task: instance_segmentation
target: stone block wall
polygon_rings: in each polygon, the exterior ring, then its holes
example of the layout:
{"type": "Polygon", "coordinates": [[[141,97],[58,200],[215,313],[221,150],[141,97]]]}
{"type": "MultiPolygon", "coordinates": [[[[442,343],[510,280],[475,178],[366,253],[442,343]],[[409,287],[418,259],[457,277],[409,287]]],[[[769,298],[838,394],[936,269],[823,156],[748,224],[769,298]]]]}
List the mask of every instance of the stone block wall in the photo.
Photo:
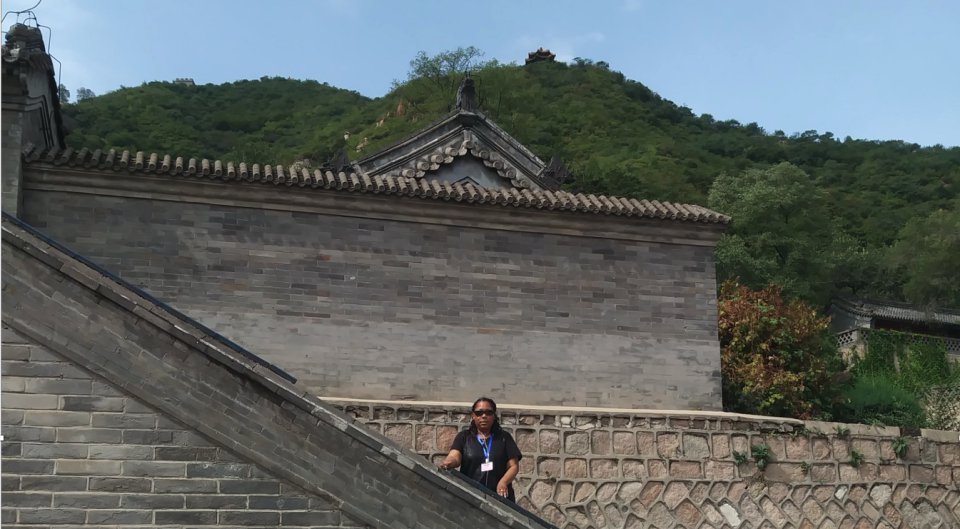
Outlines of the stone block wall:
{"type": "MultiPolygon", "coordinates": [[[[27,189],[24,220],[45,233],[294,375],[301,385],[325,397],[461,401],[483,393],[530,405],[637,406],[665,409],[716,409],[720,406],[719,351],[716,330],[715,276],[712,246],[533,233],[276,210],[31,189],[27,189]]],[[[186,193],[195,183],[179,179],[166,192],[186,193]]],[[[491,209],[477,210],[476,216],[522,215],[491,209]]],[[[388,198],[401,204],[410,199],[388,198]]]]}
{"type": "Polygon", "coordinates": [[[2,523],[4,527],[77,525],[94,526],[227,526],[358,527],[364,526],[326,501],[276,477],[270,473],[151,408],[119,388],[96,377],[42,346],[36,345],[5,327],[2,342],[2,433],[2,523]]]}
{"type": "MultiPolygon", "coordinates": [[[[893,452],[898,429],[741,417],[725,413],[708,416],[616,413],[568,410],[536,411],[501,410],[502,425],[513,434],[523,452],[517,490],[519,504],[563,528],[737,528],[741,529],[774,528],[960,528],[960,433],[923,431],[921,436],[911,437],[903,458],[893,452]],[[764,471],[759,471],[753,457],[738,465],[734,451],[751,453],[751,445],[769,445],[773,458],[764,471]],[[864,457],[857,467],[850,460],[855,450],[864,457]],[[836,427],[850,430],[839,436],[836,427]]],[[[438,463],[457,432],[468,424],[467,407],[457,407],[337,402],[337,406],[401,444],[438,463]]]]}

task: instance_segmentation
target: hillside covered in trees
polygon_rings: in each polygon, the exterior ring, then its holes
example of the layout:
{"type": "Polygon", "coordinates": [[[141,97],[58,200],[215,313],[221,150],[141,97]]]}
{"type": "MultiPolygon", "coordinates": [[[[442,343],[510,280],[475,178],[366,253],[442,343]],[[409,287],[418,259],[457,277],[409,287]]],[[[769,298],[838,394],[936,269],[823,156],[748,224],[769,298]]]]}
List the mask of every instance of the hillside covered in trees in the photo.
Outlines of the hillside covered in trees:
{"type": "Polygon", "coordinates": [[[382,97],[373,99],[319,82],[271,78],[197,87],[159,81],[95,96],[85,90],[81,101],[63,105],[69,146],[124,149],[250,162],[287,164],[304,158],[322,162],[343,146],[354,159],[421,127],[453,108],[456,86],[466,71],[474,73],[480,109],[544,160],[558,153],[576,176],[571,189],[639,198],[689,202],[706,205],[734,216],[733,225],[717,249],[719,279],[736,277],[756,288],[772,282],[782,286],[785,294],[823,305],[836,290],[909,301],[926,306],[960,307],[960,148],[926,147],[899,141],[864,141],[813,130],[789,134],[731,120],[721,121],[673,103],[600,61],[540,62],[522,66],[481,61],[482,54],[470,47],[430,57],[422,53],[411,62],[410,76],[382,97]]]}

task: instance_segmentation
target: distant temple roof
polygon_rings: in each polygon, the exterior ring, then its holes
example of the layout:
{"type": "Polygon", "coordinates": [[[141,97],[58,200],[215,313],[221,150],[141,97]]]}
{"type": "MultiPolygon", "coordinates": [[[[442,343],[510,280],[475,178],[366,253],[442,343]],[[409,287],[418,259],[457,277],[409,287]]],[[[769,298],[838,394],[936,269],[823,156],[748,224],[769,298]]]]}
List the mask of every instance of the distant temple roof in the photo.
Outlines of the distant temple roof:
{"type": "Polygon", "coordinates": [[[555,61],[556,55],[550,52],[550,50],[540,47],[538,50],[528,53],[528,57],[526,58],[525,63],[528,64],[541,61],[555,61]]]}
{"type": "Polygon", "coordinates": [[[948,309],[938,309],[934,311],[926,311],[907,303],[859,297],[850,295],[837,295],[832,302],[833,306],[848,313],[867,317],[921,323],[933,322],[950,325],[960,325],[960,311],[948,309]]]}

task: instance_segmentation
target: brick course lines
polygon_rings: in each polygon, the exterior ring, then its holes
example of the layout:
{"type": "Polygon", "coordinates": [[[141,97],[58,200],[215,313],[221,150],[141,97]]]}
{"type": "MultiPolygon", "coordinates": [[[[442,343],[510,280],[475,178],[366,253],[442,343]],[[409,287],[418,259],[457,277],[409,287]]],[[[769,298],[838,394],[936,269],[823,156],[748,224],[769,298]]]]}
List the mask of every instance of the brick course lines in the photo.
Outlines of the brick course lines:
{"type": "Polygon", "coordinates": [[[2,357],[5,384],[19,378],[5,373],[21,373],[31,365],[30,385],[18,385],[19,392],[3,389],[3,478],[12,488],[3,490],[4,508],[12,512],[11,528],[27,523],[105,525],[191,523],[234,525],[237,519],[277,520],[269,523],[282,526],[313,526],[360,527],[364,526],[327,502],[275,477],[251,462],[220,446],[117,389],[114,397],[94,394],[95,376],[4,326],[3,351],[18,349],[26,354],[2,357]],[[60,380],[84,381],[88,384],[72,386],[48,384],[60,380]],[[36,419],[70,413],[71,420],[36,419]]]}
{"type": "Polygon", "coordinates": [[[12,360],[3,359],[4,405],[8,394],[19,394],[19,407],[4,410],[4,491],[22,493],[18,507],[4,508],[3,524],[172,525],[238,525],[245,520],[266,525],[362,524],[377,527],[423,526],[430,527],[542,527],[537,520],[517,513],[445,476],[385,438],[376,435],[249,358],[225,347],[189,321],[180,320],[161,306],[70,257],[5,217],[3,221],[3,342],[17,351],[12,360]],[[275,496],[292,496],[289,506],[281,509],[275,496]],[[118,505],[103,496],[120,497],[118,505]]]}
{"type": "Polygon", "coordinates": [[[466,400],[484,392],[515,402],[676,409],[718,409],[720,400],[714,265],[712,247],[501,231],[267,210],[29,190],[25,202],[25,220],[84,255],[283,368],[313,391],[352,398],[444,400],[466,400]],[[471,370],[462,368],[467,352],[471,370]]]}

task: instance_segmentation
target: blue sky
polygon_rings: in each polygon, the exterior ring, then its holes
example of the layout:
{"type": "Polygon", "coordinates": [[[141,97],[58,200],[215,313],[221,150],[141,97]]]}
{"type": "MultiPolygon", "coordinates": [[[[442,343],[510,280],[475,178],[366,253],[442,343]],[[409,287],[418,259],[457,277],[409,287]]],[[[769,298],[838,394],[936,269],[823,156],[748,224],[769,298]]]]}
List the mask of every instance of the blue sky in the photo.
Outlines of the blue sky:
{"type": "MultiPolygon", "coordinates": [[[[522,61],[527,52],[543,45],[568,61],[576,56],[601,60],[671,100],[716,118],[758,123],[769,131],[801,132],[809,129],[866,139],[900,139],[925,145],[960,146],[960,0],[852,0],[785,2],[742,0],[682,0],[506,1],[465,2],[362,0],[261,1],[239,0],[44,0],[35,12],[40,22],[53,28],[51,52],[63,63],[62,82],[73,91],[82,86],[99,93],[147,81],[191,77],[199,83],[219,83],[267,75],[315,79],[375,97],[385,94],[392,80],[405,78],[410,59],[421,49],[431,54],[470,44],[503,62],[522,61]]],[[[37,0],[4,0],[4,12],[31,7],[37,0]]]]}

